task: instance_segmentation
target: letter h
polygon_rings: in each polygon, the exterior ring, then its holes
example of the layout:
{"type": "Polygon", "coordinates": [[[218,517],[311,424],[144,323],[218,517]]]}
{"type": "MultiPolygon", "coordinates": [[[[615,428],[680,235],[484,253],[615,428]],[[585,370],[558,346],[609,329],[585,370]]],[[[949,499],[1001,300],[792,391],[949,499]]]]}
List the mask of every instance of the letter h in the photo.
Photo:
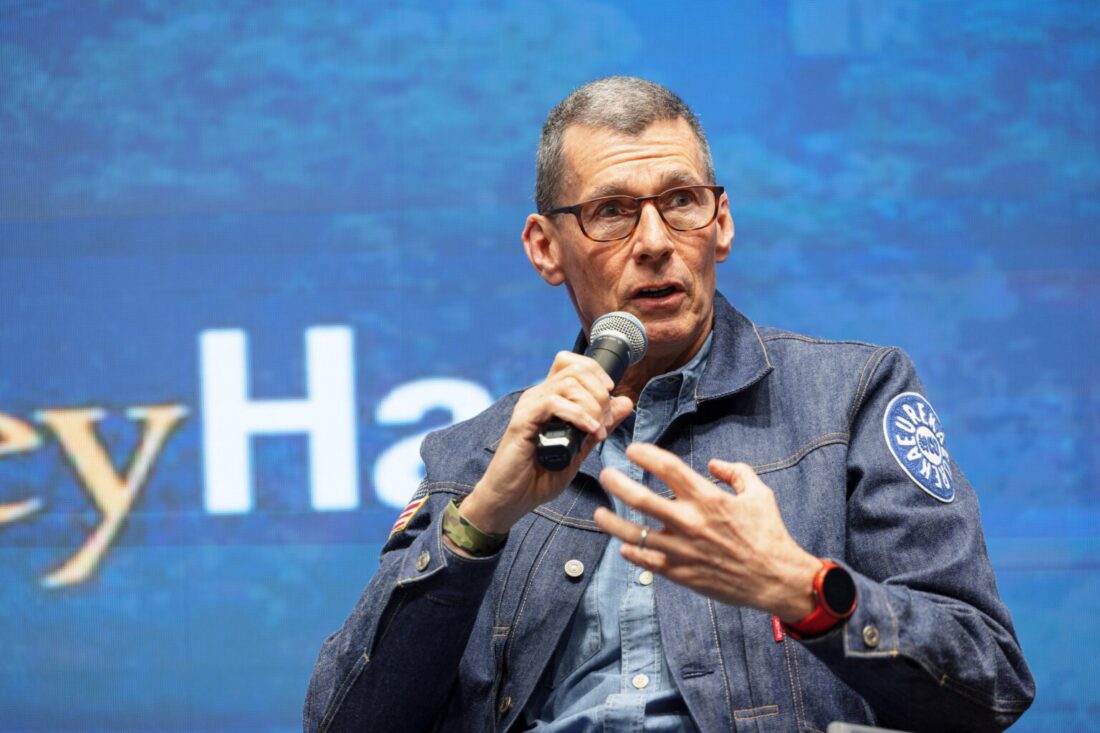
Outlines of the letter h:
{"type": "Polygon", "coordinates": [[[250,436],[305,432],[309,438],[311,506],[316,510],[350,510],[358,506],[353,336],[350,328],[338,326],[308,328],[306,332],[307,398],[298,400],[250,400],[246,334],[240,330],[210,330],[200,333],[203,441],[205,482],[204,503],[207,511],[214,514],[247,513],[253,506],[250,436]]]}

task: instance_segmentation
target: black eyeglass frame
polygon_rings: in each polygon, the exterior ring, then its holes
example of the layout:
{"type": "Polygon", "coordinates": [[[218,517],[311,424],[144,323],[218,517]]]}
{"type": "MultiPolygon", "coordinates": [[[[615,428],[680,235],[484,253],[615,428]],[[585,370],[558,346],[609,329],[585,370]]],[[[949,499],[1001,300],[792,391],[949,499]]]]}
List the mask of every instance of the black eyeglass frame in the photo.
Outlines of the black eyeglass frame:
{"type": "Polygon", "coordinates": [[[569,206],[556,208],[546,212],[542,212],[542,216],[550,216],[567,213],[572,214],[575,218],[579,227],[584,235],[593,241],[600,242],[613,242],[629,238],[635,231],[640,220],[644,202],[652,200],[661,219],[668,228],[675,231],[695,231],[706,227],[713,223],[717,217],[721,197],[724,192],[724,186],[699,184],[694,185],[674,187],[653,195],[637,197],[618,195],[600,197],[569,206]],[[586,231],[580,214],[582,207],[599,202],[615,199],[632,199],[638,206],[634,224],[624,236],[609,239],[598,239],[592,236],[586,231]],[[714,209],[711,216],[704,224],[688,229],[681,229],[671,224],[665,217],[660,207],[656,205],[656,200],[674,192],[687,189],[708,189],[714,194],[714,209]]]}

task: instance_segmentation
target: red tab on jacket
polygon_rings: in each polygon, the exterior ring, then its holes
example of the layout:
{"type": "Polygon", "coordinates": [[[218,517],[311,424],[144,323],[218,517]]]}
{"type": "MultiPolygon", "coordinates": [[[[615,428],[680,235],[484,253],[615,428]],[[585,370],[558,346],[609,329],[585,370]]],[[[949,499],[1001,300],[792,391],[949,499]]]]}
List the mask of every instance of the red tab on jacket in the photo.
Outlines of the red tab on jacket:
{"type": "Polygon", "coordinates": [[[777,643],[783,642],[785,637],[781,620],[777,615],[772,615],[771,618],[773,634],[774,638],[777,643]]]}

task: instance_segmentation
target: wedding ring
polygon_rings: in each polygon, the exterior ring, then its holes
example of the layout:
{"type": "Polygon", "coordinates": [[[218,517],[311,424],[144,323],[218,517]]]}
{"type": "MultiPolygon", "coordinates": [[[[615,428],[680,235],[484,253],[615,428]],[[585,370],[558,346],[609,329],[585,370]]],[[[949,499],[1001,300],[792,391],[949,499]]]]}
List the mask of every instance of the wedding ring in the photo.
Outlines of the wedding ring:
{"type": "Polygon", "coordinates": [[[646,542],[649,532],[649,527],[642,527],[641,534],[637,545],[639,549],[645,549],[646,542]]]}

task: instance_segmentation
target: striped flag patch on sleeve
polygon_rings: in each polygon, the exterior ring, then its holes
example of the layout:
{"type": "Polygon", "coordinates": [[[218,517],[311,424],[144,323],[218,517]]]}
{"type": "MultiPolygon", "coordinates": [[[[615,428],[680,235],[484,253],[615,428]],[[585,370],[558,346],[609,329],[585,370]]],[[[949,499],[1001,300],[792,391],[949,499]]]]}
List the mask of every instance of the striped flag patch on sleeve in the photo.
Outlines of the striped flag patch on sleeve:
{"type": "Polygon", "coordinates": [[[428,498],[426,495],[418,499],[413,499],[405,508],[398,517],[390,532],[390,536],[405,529],[418,511],[426,502],[428,498]]]}

